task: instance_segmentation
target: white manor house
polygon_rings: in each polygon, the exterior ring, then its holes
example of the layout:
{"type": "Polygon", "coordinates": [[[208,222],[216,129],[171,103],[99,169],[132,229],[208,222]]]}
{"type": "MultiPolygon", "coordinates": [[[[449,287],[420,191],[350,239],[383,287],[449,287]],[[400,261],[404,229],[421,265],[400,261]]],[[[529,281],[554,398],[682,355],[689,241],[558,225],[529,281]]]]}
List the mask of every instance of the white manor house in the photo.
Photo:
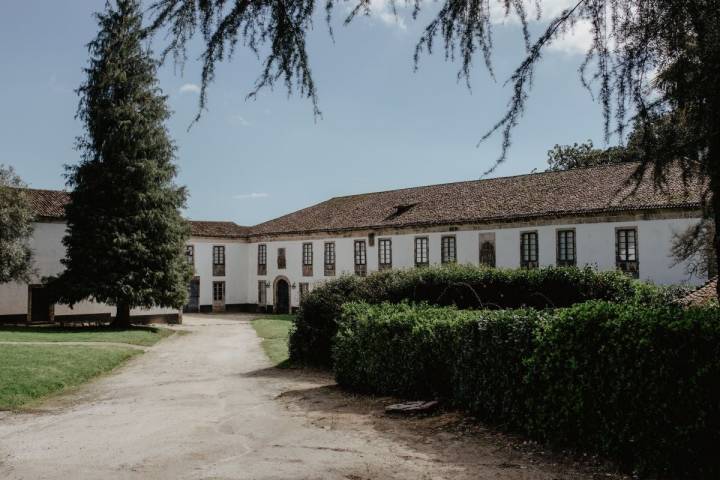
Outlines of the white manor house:
{"type": "MultiPolygon", "coordinates": [[[[418,267],[450,262],[511,268],[534,268],[557,265],[592,266],[601,270],[619,269],[635,277],[661,284],[703,284],[707,279],[687,274],[687,265],[675,263],[669,254],[674,236],[701,220],[700,188],[684,186],[679,171],[672,174],[664,191],[657,191],[649,179],[635,188],[627,182],[637,164],[623,164],[445,184],[338,197],[249,228],[230,222],[190,221],[192,234],[187,245],[187,261],[193,263],[196,274],[189,287],[190,299],[184,311],[291,311],[299,305],[302,296],[317,284],[340,275],[365,275],[375,270],[418,267]]],[[[38,279],[59,273],[64,252],[61,240],[65,233],[64,206],[68,199],[66,192],[28,189],[29,196],[36,213],[35,231],[31,241],[34,253],[36,284],[0,284],[0,322],[36,322],[73,317],[110,317],[115,308],[90,301],[70,307],[50,304],[38,279]]],[[[136,321],[178,320],[182,312],[162,308],[132,311],[136,321]]]]}

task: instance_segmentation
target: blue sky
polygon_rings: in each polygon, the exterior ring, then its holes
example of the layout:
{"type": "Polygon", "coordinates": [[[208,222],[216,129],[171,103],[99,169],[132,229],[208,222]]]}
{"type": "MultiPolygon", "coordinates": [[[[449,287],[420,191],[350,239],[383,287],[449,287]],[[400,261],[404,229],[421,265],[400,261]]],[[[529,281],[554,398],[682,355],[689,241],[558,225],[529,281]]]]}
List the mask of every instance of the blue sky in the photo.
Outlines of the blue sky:
{"type": "MultiPolygon", "coordinates": [[[[478,139],[501,116],[510,92],[502,83],[523,54],[517,23],[498,19],[493,58],[497,80],[490,79],[479,57],[472,79],[472,92],[456,80],[457,65],[445,61],[442,51],[422,58],[419,71],[414,74],[412,59],[415,43],[437,4],[429,4],[426,13],[413,22],[404,8],[398,21],[383,0],[373,0],[373,17],[356,19],[349,27],[342,26],[343,5],[336,10],[334,44],[320,14],[309,39],[309,52],[324,117],[315,120],[308,100],[288,96],[283,88],[264,92],[255,100],[245,101],[259,70],[259,60],[241,49],[232,62],[221,65],[210,91],[209,108],[199,123],[187,130],[197,110],[199,71],[197,47],[182,73],[169,64],[160,70],[160,83],[174,112],[168,127],[178,147],[179,183],[188,186],[190,194],[186,216],[195,219],[233,220],[241,224],[254,224],[338,195],[479,178],[492,165],[500,150],[498,137],[477,146],[478,139]]],[[[77,162],[73,139],[82,131],[74,117],[78,99],[73,90],[81,83],[87,59],[85,44],[97,33],[92,12],[103,7],[103,0],[27,0],[4,4],[0,24],[0,163],[12,165],[29,185],[39,188],[63,188],[63,165],[77,162]]],[[[546,55],[537,75],[526,115],[515,132],[514,144],[507,162],[496,169],[492,176],[519,174],[546,168],[546,151],[555,144],[591,140],[603,146],[602,123],[599,107],[576,79],[587,31],[581,27],[546,55]]],[[[563,0],[545,0],[544,19],[567,3],[563,0]]],[[[156,51],[164,45],[160,37],[155,42],[156,51]]]]}

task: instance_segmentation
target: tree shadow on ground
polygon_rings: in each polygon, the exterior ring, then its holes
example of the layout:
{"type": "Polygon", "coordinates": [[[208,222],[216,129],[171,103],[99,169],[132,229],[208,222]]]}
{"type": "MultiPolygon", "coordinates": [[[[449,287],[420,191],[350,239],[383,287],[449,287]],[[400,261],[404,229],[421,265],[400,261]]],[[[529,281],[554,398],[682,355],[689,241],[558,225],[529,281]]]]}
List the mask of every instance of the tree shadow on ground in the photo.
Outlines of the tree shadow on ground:
{"type": "Polygon", "coordinates": [[[287,408],[301,414],[312,425],[322,429],[344,429],[355,431],[370,427],[384,437],[403,444],[422,458],[457,468],[470,474],[469,478],[486,475],[490,478],[521,479],[550,478],[560,480],[600,478],[614,480],[630,478],[617,473],[615,467],[594,457],[576,455],[566,452],[555,452],[520,435],[505,433],[461,412],[442,407],[434,413],[402,416],[385,414],[385,407],[403,400],[394,397],[364,395],[346,391],[336,384],[330,371],[306,368],[289,368],[266,368],[244,374],[245,376],[278,381],[282,390],[276,400],[287,408]]]}

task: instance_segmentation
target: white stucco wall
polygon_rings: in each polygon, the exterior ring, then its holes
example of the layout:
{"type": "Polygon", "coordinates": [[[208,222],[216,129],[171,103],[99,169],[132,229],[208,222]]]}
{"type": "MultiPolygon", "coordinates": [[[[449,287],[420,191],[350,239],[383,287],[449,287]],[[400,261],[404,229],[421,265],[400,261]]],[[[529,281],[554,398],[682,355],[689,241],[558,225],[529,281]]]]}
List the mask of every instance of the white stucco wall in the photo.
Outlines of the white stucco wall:
{"type": "Polygon", "coordinates": [[[195,268],[195,275],[200,278],[200,305],[212,305],[212,282],[217,281],[226,281],[226,304],[241,304],[250,303],[247,297],[248,291],[246,287],[248,266],[248,244],[242,240],[215,238],[192,237],[186,244],[194,246],[195,254],[194,264],[195,268]],[[212,256],[213,246],[225,246],[225,276],[213,276],[212,256]]]}
{"type": "MultiPolygon", "coordinates": [[[[58,274],[64,269],[60,261],[65,255],[65,249],[62,242],[66,227],[64,222],[36,222],[34,226],[34,231],[30,241],[30,246],[33,251],[33,274],[32,283],[38,283],[44,277],[58,274]]],[[[0,315],[9,315],[28,314],[28,285],[24,283],[0,284],[0,315]]],[[[55,305],[54,312],[56,316],[78,314],[115,313],[115,307],[100,303],[87,301],[76,304],[72,309],[66,305],[55,305]]],[[[135,309],[131,310],[131,315],[156,315],[177,313],[176,309],[158,308],[150,309],[135,309]]]]}
{"type": "MultiPolygon", "coordinates": [[[[680,218],[676,219],[643,220],[619,222],[564,224],[511,228],[484,229],[423,233],[386,235],[376,234],[375,243],[371,248],[367,236],[305,240],[300,239],[249,243],[248,253],[249,277],[247,296],[251,304],[257,302],[257,286],[259,280],[267,280],[271,285],[278,276],[286,276],[295,287],[301,282],[307,282],[313,285],[331,278],[324,276],[323,255],[325,241],[334,241],[336,245],[336,276],[354,273],[354,262],[353,249],[355,240],[366,240],[368,272],[378,270],[378,245],[381,238],[392,238],[393,269],[414,267],[414,238],[418,236],[429,237],[430,264],[441,263],[441,236],[446,235],[456,235],[458,263],[479,265],[480,234],[495,233],[496,267],[515,268],[520,267],[520,233],[527,231],[538,231],[538,246],[540,267],[556,265],[556,231],[562,229],[574,229],[576,233],[577,266],[591,265],[601,270],[615,270],[615,229],[620,228],[636,228],[638,233],[638,252],[640,279],[660,284],[702,284],[707,278],[690,277],[685,271],[686,265],[674,265],[670,253],[673,235],[696,223],[697,219],[680,218]],[[313,243],[313,277],[302,276],[302,244],[307,242],[313,243]],[[257,276],[257,258],[258,244],[267,244],[267,275],[257,276]],[[286,248],[287,268],[277,269],[277,248],[286,248]]],[[[299,288],[291,288],[291,306],[299,306],[299,288]]],[[[272,305],[274,301],[272,287],[267,290],[267,303],[272,305]]]]}

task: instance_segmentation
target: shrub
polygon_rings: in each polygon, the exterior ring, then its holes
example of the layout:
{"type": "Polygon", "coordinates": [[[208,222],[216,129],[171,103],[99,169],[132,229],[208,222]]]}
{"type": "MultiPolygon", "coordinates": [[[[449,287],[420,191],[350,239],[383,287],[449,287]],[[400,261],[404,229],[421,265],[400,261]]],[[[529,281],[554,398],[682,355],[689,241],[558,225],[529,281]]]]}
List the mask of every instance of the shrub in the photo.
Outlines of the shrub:
{"type": "Polygon", "coordinates": [[[534,388],[528,398],[529,420],[528,431],[536,437],[555,443],[598,452],[641,470],[668,473],[689,478],[719,478],[720,464],[716,449],[720,441],[720,319],[717,308],[694,308],[685,310],[672,306],[621,305],[604,302],[590,302],[560,311],[540,329],[534,353],[528,360],[529,373],[526,382],[534,388]]]}
{"type": "Polygon", "coordinates": [[[327,282],[316,288],[304,299],[295,322],[290,342],[290,355],[293,362],[330,365],[332,341],[336,333],[343,303],[353,301],[376,303],[424,302],[441,306],[455,306],[460,309],[478,308],[495,309],[530,307],[537,308],[565,307],[592,299],[619,301],[631,301],[636,297],[643,302],[662,302],[667,296],[660,295],[658,287],[637,281],[619,272],[599,272],[590,268],[548,268],[529,270],[495,269],[463,265],[376,272],[365,278],[345,276],[327,282]]]}
{"type": "Polygon", "coordinates": [[[342,319],[334,347],[334,371],[339,384],[357,391],[387,394],[410,398],[442,397],[451,400],[454,405],[487,419],[500,418],[509,420],[522,417],[525,403],[524,378],[527,372],[522,360],[531,354],[535,328],[546,314],[530,309],[495,311],[459,311],[452,307],[413,306],[408,304],[391,304],[371,305],[364,303],[351,303],[344,305],[342,319]]]}
{"type": "Polygon", "coordinates": [[[674,306],[646,306],[593,301],[552,312],[527,309],[499,311],[469,311],[427,306],[354,303],[345,306],[333,351],[337,381],[343,386],[365,392],[415,398],[440,397],[487,420],[520,429],[547,443],[604,454],[642,472],[689,478],[719,478],[720,460],[715,451],[720,441],[720,320],[717,308],[682,309],[674,306]]]}

